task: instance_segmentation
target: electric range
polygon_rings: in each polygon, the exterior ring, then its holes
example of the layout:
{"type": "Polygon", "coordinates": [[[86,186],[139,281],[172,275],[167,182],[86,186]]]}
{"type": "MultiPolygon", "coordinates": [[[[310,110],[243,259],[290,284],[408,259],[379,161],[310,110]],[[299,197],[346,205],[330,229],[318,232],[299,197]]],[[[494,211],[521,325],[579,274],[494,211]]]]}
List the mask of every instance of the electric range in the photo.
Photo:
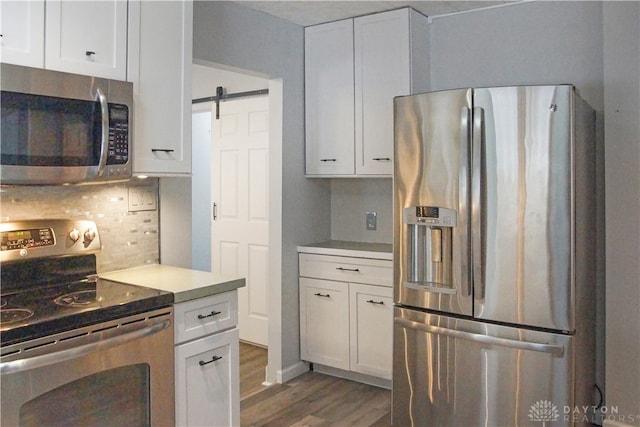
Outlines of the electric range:
{"type": "Polygon", "coordinates": [[[0,341],[3,348],[15,344],[135,314],[171,306],[173,302],[173,293],[101,279],[96,274],[96,254],[102,246],[95,222],[83,220],[32,220],[0,224],[1,242],[0,247],[1,278],[0,317],[0,341]]]}

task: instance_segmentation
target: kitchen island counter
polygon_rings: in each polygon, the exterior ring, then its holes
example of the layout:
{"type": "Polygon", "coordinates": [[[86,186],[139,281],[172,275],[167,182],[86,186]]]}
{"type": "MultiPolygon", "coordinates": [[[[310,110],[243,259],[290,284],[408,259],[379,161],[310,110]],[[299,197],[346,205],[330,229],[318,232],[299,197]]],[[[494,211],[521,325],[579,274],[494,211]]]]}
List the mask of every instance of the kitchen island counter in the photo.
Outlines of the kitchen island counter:
{"type": "Polygon", "coordinates": [[[174,303],[179,303],[231,291],[245,286],[245,278],[231,277],[225,277],[209,272],[158,264],[153,264],[100,274],[101,278],[124,283],[147,287],[174,293],[174,303]]]}

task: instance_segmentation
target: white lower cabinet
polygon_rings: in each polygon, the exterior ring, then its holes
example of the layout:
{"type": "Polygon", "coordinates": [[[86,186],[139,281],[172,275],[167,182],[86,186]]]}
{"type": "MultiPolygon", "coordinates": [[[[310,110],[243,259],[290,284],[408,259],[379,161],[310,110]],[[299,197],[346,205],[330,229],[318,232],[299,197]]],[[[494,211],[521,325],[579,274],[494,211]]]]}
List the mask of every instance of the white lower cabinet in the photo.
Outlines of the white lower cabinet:
{"type": "MultiPolygon", "coordinates": [[[[393,302],[392,293],[392,261],[301,253],[299,257],[300,263],[300,314],[301,358],[306,361],[345,371],[340,373],[355,373],[390,381],[392,365],[393,302]]],[[[352,377],[358,381],[366,377],[352,377]]]]}
{"type": "Polygon", "coordinates": [[[349,324],[349,292],[347,283],[306,278],[300,278],[300,286],[301,304],[300,308],[301,328],[301,355],[304,360],[344,369],[349,369],[349,328],[344,326],[349,324]]]}
{"type": "Polygon", "coordinates": [[[176,395],[176,426],[240,426],[239,383],[239,334],[237,326],[237,290],[224,293],[176,304],[175,309],[175,373],[176,395]]]}
{"type": "Polygon", "coordinates": [[[386,379],[391,380],[392,352],[393,292],[391,287],[386,287],[357,284],[350,284],[350,293],[349,297],[350,303],[350,366],[353,371],[386,379]]]}

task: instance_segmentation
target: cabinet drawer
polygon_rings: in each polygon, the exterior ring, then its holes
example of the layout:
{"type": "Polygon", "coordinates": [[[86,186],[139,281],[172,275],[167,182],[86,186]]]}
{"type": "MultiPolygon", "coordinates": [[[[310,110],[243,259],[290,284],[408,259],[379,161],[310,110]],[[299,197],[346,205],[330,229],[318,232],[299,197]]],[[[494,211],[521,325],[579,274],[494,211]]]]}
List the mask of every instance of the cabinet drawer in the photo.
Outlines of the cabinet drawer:
{"type": "Polygon", "coordinates": [[[176,344],[235,327],[237,323],[238,310],[237,291],[232,291],[181,303],[175,305],[175,342],[176,344]]]}
{"type": "Polygon", "coordinates": [[[392,287],[392,261],[324,255],[309,254],[301,253],[299,256],[299,276],[359,283],[364,283],[392,287]]]}

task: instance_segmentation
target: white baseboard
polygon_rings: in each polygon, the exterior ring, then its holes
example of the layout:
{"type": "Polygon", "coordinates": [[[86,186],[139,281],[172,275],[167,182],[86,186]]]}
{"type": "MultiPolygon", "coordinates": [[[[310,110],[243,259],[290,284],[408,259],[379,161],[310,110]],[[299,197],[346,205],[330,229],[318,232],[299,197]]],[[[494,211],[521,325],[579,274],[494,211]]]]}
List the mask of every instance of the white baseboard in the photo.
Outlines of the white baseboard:
{"type": "Polygon", "coordinates": [[[304,361],[300,361],[295,364],[288,367],[282,370],[278,370],[276,375],[277,375],[276,381],[281,384],[289,381],[309,371],[310,369],[308,363],[302,362],[304,361]]]}
{"type": "Polygon", "coordinates": [[[392,389],[392,381],[385,379],[350,371],[340,369],[319,364],[314,363],[313,367],[315,372],[338,377],[379,387],[388,389],[392,389]]]}

